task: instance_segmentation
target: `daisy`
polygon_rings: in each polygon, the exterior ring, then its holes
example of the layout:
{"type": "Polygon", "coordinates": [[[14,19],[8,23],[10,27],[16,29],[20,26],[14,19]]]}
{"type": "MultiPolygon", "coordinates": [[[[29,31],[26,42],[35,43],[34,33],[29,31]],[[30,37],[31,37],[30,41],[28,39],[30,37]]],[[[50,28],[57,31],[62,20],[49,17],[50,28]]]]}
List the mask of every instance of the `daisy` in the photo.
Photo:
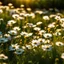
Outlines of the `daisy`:
{"type": "Polygon", "coordinates": [[[46,41],[45,39],[45,42],[43,43],[48,44],[51,42],[48,38],[46,41]]]}
{"type": "Polygon", "coordinates": [[[32,49],[32,46],[27,44],[26,47],[28,49],[32,49]]]}
{"type": "Polygon", "coordinates": [[[30,13],[30,15],[29,16],[33,18],[35,18],[35,14],[34,13],[30,13]]]}
{"type": "Polygon", "coordinates": [[[18,35],[14,37],[14,39],[22,37],[20,36],[22,35],[18,35]]]}
{"type": "Polygon", "coordinates": [[[8,10],[10,9],[7,7],[7,11],[9,11],[9,13],[11,16],[16,13],[16,9],[12,9],[8,10]]]}
{"type": "Polygon", "coordinates": [[[31,35],[34,33],[28,33],[24,36],[27,37],[33,36],[31,35]]]}
{"type": "Polygon", "coordinates": [[[38,27],[34,27],[35,32],[36,31],[40,31],[42,29],[38,27]]]}
{"type": "Polygon", "coordinates": [[[61,32],[57,32],[53,33],[53,35],[57,36],[61,36],[61,32]]]}
{"type": "Polygon", "coordinates": [[[20,28],[18,27],[14,27],[13,30],[20,31],[20,28]]]}
{"type": "Polygon", "coordinates": [[[10,25],[12,25],[16,23],[16,21],[14,20],[9,20],[7,24],[10,25]]]}
{"type": "Polygon", "coordinates": [[[18,48],[20,49],[16,49],[16,51],[14,53],[19,55],[23,53],[24,51],[25,50],[18,48]]]}
{"type": "Polygon", "coordinates": [[[0,54],[0,59],[5,60],[9,59],[7,58],[9,57],[3,54],[0,54]]]}
{"type": "Polygon", "coordinates": [[[8,6],[12,6],[14,4],[10,3],[9,2],[8,6]]]}
{"type": "Polygon", "coordinates": [[[8,39],[9,40],[11,40],[12,39],[10,35],[11,34],[4,34],[4,37],[8,39]]]}
{"type": "Polygon", "coordinates": [[[57,20],[60,20],[62,18],[59,16],[55,16],[56,21],[57,20]]]}
{"type": "Polygon", "coordinates": [[[44,38],[51,38],[52,36],[53,35],[49,33],[45,33],[44,35],[43,33],[44,38]]]}
{"type": "Polygon", "coordinates": [[[1,18],[0,17],[0,21],[3,21],[5,19],[1,18]]]}
{"type": "Polygon", "coordinates": [[[19,6],[22,8],[24,8],[24,5],[22,4],[19,6]]]}
{"type": "Polygon", "coordinates": [[[54,28],[56,26],[53,24],[49,24],[48,27],[50,28],[54,28]]]}
{"type": "Polygon", "coordinates": [[[27,34],[27,32],[22,31],[20,34],[23,36],[27,34]]]}
{"type": "Polygon", "coordinates": [[[47,32],[44,30],[40,30],[38,34],[41,35],[42,35],[47,32]]]}
{"type": "Polygon", "coordinates": [[[31,8],[27,8],[27,11],[31,11],[31,8]]]}
{"type": "Polygon", "coordinates": [[[36,23],[36,25],[41,25],[43,23],[39,21],[39,22],[36,23]]]}
{"type": "Polygon", "coordinates": [[[14,50],[19,49],[19,45],[17,44],[11,44],[11,46],[9,46],[9,51],[16,51],[14,50]]]}
{"type": "Polygon", "coordinates": [[[4,37],[9,38],[7,37],[11,37],[10,34],[4,34],[4,37]]]}
{"type": "Polygon", "coordinates": [[[50,19],[49,16],[43,16],[44,21],[45,20],[49,20],[50,19]]]}
{"type": "Polygon", "coordinates": [[[50,18],[53,18],[57,15],[52,14],[51,13],[50,18]]]}
{"type": "Polygon", "coordinates": [[[60,24],[62,28],[63,27],[64,28],[64,22],[60,24]]]}
{"type": "Polygon", "coordinates": [[[37,40],[32,40],[32,43],[31,43],[33,47],[38,47],[36,46],[40,45],[40,42],[37,40]]]}
{"type": "Polygon", "coordinates": [[[18,19],[23,20],[24,20],[24,17],[18,17],[18,19]]]}
{"type": "Polygon", "coordinates": [[[11,30],[7,32],[11,35],[17,35],[17,31],[15,30],[11,30]]]}
{"type": "Polygon", "coordinates": [[[45,41],[45,39],[39,38],[38,41],[42,43],[46,42],[45,41]]]}
{"type": "Polygon", "coordinates": [[[61,18],[60,21],[62,24],[64,22],[64,18],[61,18]]]}
{"type": "Polygon", "coordinates": [[[39,10],[36,10],[35,13],[42,14],[43,14],[43,11],[39,10]]]}
{"type": "Polygon", "coordinates": [[[61,56],[62,59],[64,59],[64,53],[62,53],[61,56]]]}
{"type": "Polygon", "coordinates": [[[20,16],[18,14],[14,14],[11,16],[15,19],[19,18],[20,16]]]}
{"type": "Polygon", "coordinates": [[[0,43],[4,43],[8,42],[8,39],[6,38],[0,38],[0,43]]]}
{"type": "Polygon", "coordinates": [[[64,44],[63,42],[56,42],[56,45],[59,46],[63,46],[64,44]]]}
{"type": "Polygon", "coordinates": [[[44,51],[51,51],[52,49],[52,45],[42,45],[43,52],[44,51]]]}
{"type": "Polygon", "coordinates": [[[4,10],[0,9],[0,13],[3,13],[3,11],[4,10]]]}
{"type": "Polygon", "coordinates": [[[26,25],[29,27],[33,27],[33,23],[27,23],[26,25]]]}

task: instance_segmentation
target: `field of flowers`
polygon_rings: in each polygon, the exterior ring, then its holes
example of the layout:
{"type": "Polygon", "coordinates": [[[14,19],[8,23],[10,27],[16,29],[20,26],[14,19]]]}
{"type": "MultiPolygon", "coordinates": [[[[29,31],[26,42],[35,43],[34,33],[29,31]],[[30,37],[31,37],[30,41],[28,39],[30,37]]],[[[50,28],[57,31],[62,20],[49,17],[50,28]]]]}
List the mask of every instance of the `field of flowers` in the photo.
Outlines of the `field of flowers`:
{"type": "Polygon", "coordinates": [[[9,3],[8,6],[4,6],[0,4],[0,64],[64,64],[64,11],[60,12],[59,10],[55,9],[55,12],[52,11],[54,10],[50,8],[49,10],[43,9],[39,10],[41,9],[32,10],[31,8],[24,8],[24,5],[21,5],[20,8],[14,8],[13,4],[9,3]]]}

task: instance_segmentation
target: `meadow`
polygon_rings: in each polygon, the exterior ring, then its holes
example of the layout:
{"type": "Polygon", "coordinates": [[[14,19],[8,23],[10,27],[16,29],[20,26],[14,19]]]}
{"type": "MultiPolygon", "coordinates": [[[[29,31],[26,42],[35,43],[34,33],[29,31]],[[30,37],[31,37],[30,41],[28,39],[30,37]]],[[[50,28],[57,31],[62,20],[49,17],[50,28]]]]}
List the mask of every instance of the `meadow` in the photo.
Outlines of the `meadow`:
{"type": "Polygon", "coordinates": [[[55,8],[53,12],[53,8],[49,8],[48,10],[44,9],[37,9],[33,10],[30,8],[24,8],[24,6],[22,3],[21,6],[19,8],[15,8],[12,3],[10,3],[6,6],[3,6],[0,1],[0,64],[64,64],[64,11],[61,11],[61,12],[57,9],[55,8]]]}

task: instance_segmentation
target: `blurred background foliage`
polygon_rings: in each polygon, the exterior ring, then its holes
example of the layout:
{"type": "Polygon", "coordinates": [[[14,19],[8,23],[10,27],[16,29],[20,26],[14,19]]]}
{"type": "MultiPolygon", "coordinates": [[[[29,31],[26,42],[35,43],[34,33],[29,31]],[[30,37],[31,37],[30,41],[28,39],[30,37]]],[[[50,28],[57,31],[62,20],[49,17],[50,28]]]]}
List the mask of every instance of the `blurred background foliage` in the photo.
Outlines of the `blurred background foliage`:
{"type": "Polygon", "coordinates": [[[2,2],[3,2],[4,5],[6,5],[11,2],[11,4],[12,2],[15,7],[20,7],[21,4],[24,4],[25,6],[25,7],[38,8],[53,8],[64,9],[64,0],[0,0],[2,2]]]}

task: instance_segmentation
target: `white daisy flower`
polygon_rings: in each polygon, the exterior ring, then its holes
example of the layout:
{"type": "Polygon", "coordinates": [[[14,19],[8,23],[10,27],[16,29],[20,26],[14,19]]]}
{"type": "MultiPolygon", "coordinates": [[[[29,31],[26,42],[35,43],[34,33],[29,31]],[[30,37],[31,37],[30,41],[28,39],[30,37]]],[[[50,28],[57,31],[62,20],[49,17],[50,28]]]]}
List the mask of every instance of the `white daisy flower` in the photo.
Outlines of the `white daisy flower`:
{"type": "Polygon", "coordinates": [[[64,53],[62,53],[61,56],[62,59],[64,59],[64,53]]]}
{"type": "Polygon", "coordinates": [[[41,25],[43,23],[39,21],[39,22],[36,23],[36,25],[41,25]]]}
{"type": "Polygon", "coordinates": [[[44,35],[43,33],[44,38],[51,38],[52,36],[53,35],[49,33],[45,33],[44,35]]]}
{"type": "Polygon", "coordinates": [[[53,35],[57,36],[61,36],[61,32],[57,32],[53,33],[53,35]]]}
{"type": "Polygon", "coordinates": [[[27,23],[26,25],[29,27],[33,27],[33,23],[27,23]]]}
{"type": "Polygon", "coordinates": [[[43,11],[39,10],[36,10],[35,13],[42,14],[43,14],[43,11]]]}
{"type": "Polygon", "coordinates": [[[32,46],[27,44],[26,47],[28,49],[32,49],[32,46]]]}
{"type": "Polygon", "coordinates": [[[31,8],[27,8],[27,11],[31,11],[31,8]]]}
{"type": "Polygon", "coordinates": [[[18,27],[14,27],[13,30],[20,31],[20,28],[18,27]]]}
{"type": "Polygon", "coordinates": [[[22,8],[25,6],[22,4],[19,6],[22,8]]]}
{"type": "Polygon", "coordinates": [[[4,37],[8,39],[9,40],[11,40],[12,39],[10,34],[4,34],[4,37]]]}
{"type": "Polygon", "coordinates": [[[4,10],[0,9],[0,13],[3,13],[3,11],[4,10]]]}
{"type": "Polygon", "coordinates": [[[63,42],[56,42],[56,45],[59,46],[63,46],[64,44],[63,42]]]}
{"type": "Polygon", "coordinates": [[[16,30],[11,30],[7,32],[11,35],[17,35],[18,34],[16,30]]]}
{"type": "Polygon", "coordinates": [[[11,44],[11,46],[9,46],[9,51],[16,51],[14,50],[19,49],[19,45],[17,44],[11,44]]]}
{"type": "Polygon", "coordinates": [[[52,14],[51,13],[50,18],[53,18],[57,15],[52,14]]]}
{"type": "Polygon", "coordinates": [[[35,32],[36,31],[40,31],[42,29],[38,27],[34,27],[35,32]]]}
{"type": "Polygon", "coordinates": [[[48,27],[50,28],[54,28],[56,26],[53,24],[49,24],[48,27]]]}
{"type": "Polygon", "coordinates": [[[18,48],[20,49],[16,49],[16,51],[14,53],[19,55],[23,53],[24,51],[25,50],[18,48]]]}
{"type": "Polygon", "coordinates": [[[63,27],[64,28],[64,22],[60,24],[62,28],[63,27]]]}
{"type": "Polygon", "coordinates": [[[60,21],[62,24],[64,22],[64,18],[61,18],[60,21]]]}
{"type": "Polygon", "coordinates": [[[27,37],[33,36],[31,35],[34,33],[28,33],[24,36],[27,37]]]}
{"type": "Polygon", "coordinates": [[[44,21],[45,20],[49,20],[50,19],[49,16],[43,16],[44,21]]]}
{"type": "Polygon", "coordinates": [[[47,32],[44,30],[40,30],[38,34],[41,35],[42,35],[47,32]]]}
{"type": "Polygon", "coordinates": [[[7,58],[9,57],[3,54],[0,54],[0,59],[5,60],[9,59],[7,58]]]}
{"type": "Polygon", "coordinates": [[[44,51],[51,51],[52,49],[52,45],[42,45],[43,52],[44,51]]]}
{"type": "Polygon", "coordinates": [[[38,47],[36,46],[40,45],[40,42],[37,40],[32,40],[32,43],[31,43],[33,47],[38,47]]]}
{"type": "Polygon", "coordinates": [[[8,42],[8,39],[6,38],[0,38],[0,43],[4,43],[8,42]]]}
{"type": "Polygon", "coordinates": [[[45,39],[39,38],[38,41],[42,43],[46,42],[45,41],[45,39]]]}
{"type": "Polygon", "coordinates": [[[60,20],[62,18],[59,16],[55,16],[56,21],[57,20],[60,20]]]}
{"type": "Polygon", "coordinates": [[[20,16],[18,14],[14,14],[11,16],[15,19],[19,18],[20,16]]]}
{"type": "Polygon", "coordinates": [[[23,36],[27,34],[27,32],[23,32],[23,30],[20,34],[23,36]]]}
{"type": "Polygon", "coordinates": [[[14,4],[10,3],[9,2],[8,6],[12,6],[14,4]]]}
{"type": "Polygon", "coordinates": [[[16,21],[14,20],[9,20],[7,24],[10,25],[12,25],[16,23],[16,21]]]}

